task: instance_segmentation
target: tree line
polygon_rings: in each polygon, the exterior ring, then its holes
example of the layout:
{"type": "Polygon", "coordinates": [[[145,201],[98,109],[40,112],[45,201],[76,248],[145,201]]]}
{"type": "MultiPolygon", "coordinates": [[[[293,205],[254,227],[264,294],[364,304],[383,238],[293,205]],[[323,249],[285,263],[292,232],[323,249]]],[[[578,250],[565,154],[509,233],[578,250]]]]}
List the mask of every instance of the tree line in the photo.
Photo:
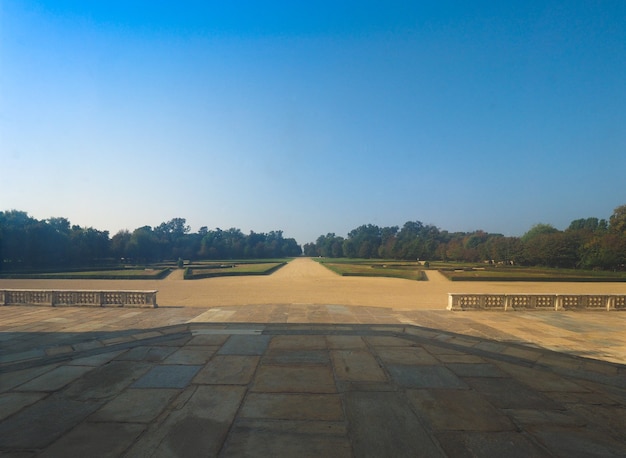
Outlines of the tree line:
{"type": "Polygon", "coordinates": [[[449,232],[418,221],[407,222],[402,226],[381,227],[371,224],[363,225],[349,232],[345,238],[332,233],[319,236],[314,243],[308,243],[303,246],[304,254],[308,256],[359,258],[378,258],[408,260],[427,260],[477,262],[486,261],[490,263],[587,269],[626,270],[626,204],[615,209],[609,220],[592,217],[574,220],[566,230],[559,230],[549,224],[537,224],[520,237],[508,237],[501,234],[488,233],[481,230],[470,232],[449,232]]]}
{"type": "MultiPolygon", "coordinates": [[[[626,204],[616,208],[608,220],[594,217],[574,220],[565,230],[559,230],[549,224],[537,224],[520,237],[510,237],[480,230],[471,232],[450,232],[419,221],[410,221],[401,226],[381,227],[371,224],[362,225],[351,231],[344,237],[331,233],[319,236],[315,242],[304,244],[303,249],[306,256],[397,259],[402,260],[429,260],[475,262],[485,261],[500,264],[570,268],[620,270],[626,269],[626,204]]],[[[192,234],[184,218],[174,218],[155,227],[143,226],[132,231],[122,230],[110,237],[109,232],[70,224],[68,219],[60,217],[38,220],[21,211],[11,210],[0,213],[0,269],[8,271],[108,265],[124,262],[141,264],[170,260],[273,258],[290,257],[302,254],[302,249],[293,238],[285,238],[282,231],[245,234],[237,228],[210,230],[205,226],[192,234]]]]}
{"type": "Polygon", "coordinates": [[[205,226],[192,234],[185,218],[174,218],[155,227],[143,226],[132,231],[122,230],[110,237],[109,232],[70,224],[68,219],[60,217],[38,220],[21,211],[11,210],[0,213],[0,270],[11,271],[109,265],[121,263],[150,263],[172,260],[275,258],[298,256],[303,252],[294,238],[285,238],[282,231],[272,231],[268,233],[256,233],[252,231],[247,235],[237,228],[210,230],[205,226]]]}

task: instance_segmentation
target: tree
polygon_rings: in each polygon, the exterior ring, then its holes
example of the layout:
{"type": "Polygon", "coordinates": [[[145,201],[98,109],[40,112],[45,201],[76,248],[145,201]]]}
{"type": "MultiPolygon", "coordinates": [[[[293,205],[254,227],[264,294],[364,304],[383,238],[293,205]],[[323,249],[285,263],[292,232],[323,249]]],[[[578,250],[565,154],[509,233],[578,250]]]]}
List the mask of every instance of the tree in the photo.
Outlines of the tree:
{"type": "Polygon", "coordinates": [[[0,212],[0,231],[2,234],[2,246],[1,250],[3,259],[3,268],[10,270],[15,270],[23,267],[28,264],[27,253],[27,248],[30,242],[27,232],[28,228],[37,223],[37,220],[28,216],[26,212],[14,210],[4,212],[0,212]]]}
{"type": "Polygon", "coordinates": [[[522,242],[527,242],[532,239],[538,236],[558,232],[558,230],[549,224],[539,223],[534,225],[531,229],[524,234],[521,238],[522,242]]]}
{"type": "Polygon", "coordinates": [[[589,232],[606,231],[608,227],[608,222],[604,219],[600,219],[593,217],[592,218],[578,219],[571,222],[567,230],[570,231],[582,231],[589,232]]]}
{"type": "Polygon", "coordinates": [[[337,236],[333,233],[328,233],[327,235],[323,235],[318,237],[316,241],[316,249],[320,256],[327,257],[343,257],[343,249],[342,249],[344,240],[343,237],[337,236]]]}
{"type": "Polygon", "coordinates": [[[151,262],[159,259],[159,253],[158,246],[159,242],[156,236],[152,230],[151,226],[144,226],[134,230],[127,245],[127,251],[130,257],[140,262],[151,262]]]}
{"type": "Polygon", "coordinates": [[[313,257],[319,256],[315,243],[307,243],[303,245],[304,256],[308,256],[313,257]]]}
{"type": "Polygon", "coordinates": [[[343,255],[348,258],[356,258],[357,256],[357,252],[354,241],[350,239],[345,239],[342,246],[343,255]]]}
{"type": "Polygon", "coordinates": [[[379,227],[371,224],[366,225],[362,225],[348,233],[348,239],[351,240],[357,253],[358,257],[365,258],[378,257],[378,249],[381,243],[381,232],[379,227]]]}
{"type": "Polygon", "coordinates": [[[186,225],[186,218],[174,218],[169,221],[162,223],[154,229],[154,233],[158,236],[158,235],[162,235],[166,236],[170,240],[174,240],[183,236],[190,231],[190,226],[186,225]]]}
{"type": "Polygon", "coordinates": [[[120,260],[129,257],[128,252],[128,245],[132,236],[128,230],[120,230],[112,237],[110,245],[111,254],[115,259],[120,260]]]}
{"type": "Polygon", "coordinates": [[[614,209],[614,211],[610,218],[609,223],[609,227],[612,232],[622,234],[626,234],[626,205],[622,205],[614,209]]]}
{"type": "Polygon", "coordinates": [[[395,248],[397,240],[396,235],[398,231],[398,226],[393,226],[391,227],[385,227],[380,230],[381,237],[381,241],[380,245],[378,249],[378,256],[381,258],[390,258],[394,257],[395,253],[395,248]]]}
{"type": "Polygon", "coordinates": [[[226,235],[219,227],[214,230],[209,231],[202,237],[199,257],[206,259],[225,259],[230,256],[227,256],[226,235]]]}
{"type": "Polygon", "coordinates": [[[108,231],[100,231],[93,228],[85,228],[75,225],[73,225],[70,234],[70,254],[73,265],[91,265],[95,263],[100,262],[106,258],[109,254],[109,236],[108,231]]]}

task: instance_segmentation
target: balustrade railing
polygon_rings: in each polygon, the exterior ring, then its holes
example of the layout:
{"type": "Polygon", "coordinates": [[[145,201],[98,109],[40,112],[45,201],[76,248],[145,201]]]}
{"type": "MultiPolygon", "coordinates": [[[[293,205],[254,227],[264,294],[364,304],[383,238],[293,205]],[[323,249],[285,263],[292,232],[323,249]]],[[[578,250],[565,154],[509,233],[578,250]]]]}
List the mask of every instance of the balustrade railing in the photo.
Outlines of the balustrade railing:
{"type": "Polygon", "coordinates": [[[626,310],[626,295],[613,295],[609,294],[599,295],[564,294],[471,294],[449,293],[447,309],[455,311],[468,310],[594,310],[626,310]]]}
{"type": "Polygon", "coordinates": [[[157,307],[157,290],[145,291],[131,291],[127,290],[111,291],[77,290],[39,290],[8,289],[0,291],[0,305],[29,305],[107,307],[157,307]]]}

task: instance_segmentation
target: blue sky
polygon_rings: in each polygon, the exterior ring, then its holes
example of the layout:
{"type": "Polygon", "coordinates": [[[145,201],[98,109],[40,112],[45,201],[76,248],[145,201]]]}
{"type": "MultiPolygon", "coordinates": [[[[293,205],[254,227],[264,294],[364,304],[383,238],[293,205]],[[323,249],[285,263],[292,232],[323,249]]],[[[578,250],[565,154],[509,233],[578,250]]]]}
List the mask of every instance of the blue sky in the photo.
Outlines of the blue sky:
{"type": "Polygon", "coordinates": [[[608,219],[615,207],[626,203],[626,5],[625,1],[415,2],[276,2],[0,1],[0,210],[20,209],[39,219],[64,215],[74,224],[115,232],[184,216],[194,231],[203,226],[262,232],[279,229],[302,244],[330,231],[342,235],[361,224],[398,225],[415,219],[451,231],[483,230],[519,236],[540,221],[563,229],[574,219],[593,216],[608,219]]]}

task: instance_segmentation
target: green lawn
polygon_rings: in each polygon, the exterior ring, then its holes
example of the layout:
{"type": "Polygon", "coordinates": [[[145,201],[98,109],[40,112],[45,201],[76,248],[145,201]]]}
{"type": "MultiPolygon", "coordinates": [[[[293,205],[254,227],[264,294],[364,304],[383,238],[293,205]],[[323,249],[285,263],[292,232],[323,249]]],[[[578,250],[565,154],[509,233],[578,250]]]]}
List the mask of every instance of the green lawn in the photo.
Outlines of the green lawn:
{"type": "Polygon", "coordinates": [[[549,282],[553,281],[574,282],[613,282],[626,281],[626,272],[591,271],[571,269],[541,268],[529,267],[480,267],[458,266],[456,267],[448,267],[439,269],[442,274],[452,281],[542,281],[549,282]]]}
{"type": "Polygon", "coordinates": [[[424,266],[416,262],[389,260],[351,259],[337,258],[339,259],[322,259],[318,258],[313,260],[315,260],[329,269],[338,274],[344,276],[392,277],[413,280],[427,280],[424,270],[424,266]]]}
{"type": "Polygon", "coordinates": [[[542,281],[549,282],[553,281],[572,282],[615,282],[626,281],[626,272],[591,271],[566,269],[508,266],[491,266],[474,263],[462,263],[431,261],[428,268],[424,267],[420,262],[412,261],[335,258],[312,258],[316,261],[342,276],[394,277],[415,280],[427,280],[426,270],[438,270],[451,281],[542,281]]]}
{"type": "Polygon", "coordinates": [[[278,262],[264,262],[256,260],[252,261],[236,262],[229,261],[221,262],[199,263],[195,263],[185,269],[185,279],[196,279],[226,276],[264,275],[269,275],[286,264],[285,260],[278,262]]]}
{"type": "Polygon", "coordinates": [[[171,269],[168,268],[121,268],[123,269],[100,270],[91,270],[47,273],[27,274],[23,273],[5,274],[3,278],[40,279],[127,279],[131,280],[146,279],[160,279],[167,275],[171,269]]]}

